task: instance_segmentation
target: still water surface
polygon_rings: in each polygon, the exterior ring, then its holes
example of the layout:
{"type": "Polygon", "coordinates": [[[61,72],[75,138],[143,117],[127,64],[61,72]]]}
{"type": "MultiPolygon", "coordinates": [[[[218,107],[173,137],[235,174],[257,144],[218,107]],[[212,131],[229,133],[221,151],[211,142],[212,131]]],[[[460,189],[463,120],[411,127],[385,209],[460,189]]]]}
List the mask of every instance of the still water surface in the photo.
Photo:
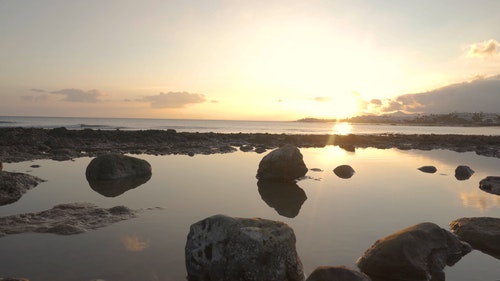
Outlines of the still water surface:
{"type": "MultiPolygon", "coordinates": [[[[500,196],[485,193],[478,188],[478,182],[488,175],[499,175],[500,159],[478,156],[473,153],[458,153],[444,150],[420,151],[381,150],[369,148],[350,153],[333,146],[301,149],[307,168],[320,168],[320,172],[308,171],[307,178],[296,183],[308,195],[295,218],[288,212],[270,207],[259,192],[255,175],[262,154],[237,152],[229,154],[188,156],[180,155],[159,156],[135,155],[148,161],[153,166],[153,176],[147,183],[113,198],[103,196],[90,188],[83,174],[91,158],[81,158],[71,161],[38,160],[4,165],[7,171],[27,172],[48,180],[26,194],[21,200],[13,204],[0,207],[0,216],[46,210],[57,204],[75,202],[89,202],[107,208],[122,204],[136,210],[158,207],[162,209],[144,211],[136,218],[79,235],[61,236],[50,234],[32,234],[12,235],[0,238],[0,276],[14,276],[40,280],[184,280],[186,275],[184,264],[184,248],[190,224],[209,216],[223,214],[239,217],[259,217],[287,222],[294,230],[297,238],[297,249],[307,275],[319,265],[343,265],[354,267],[356,259],[377,240],[402,228],[426,221],[431,221],[447,229],[450,221],[462,217],[486,216],[500,217],[500,196]],[[349,163],[357,172],[351,179],[339,179],[332,171],[336,166],[349,163]],[[456,165],[468,165],[477,172],[468,180],[459,182],[454,176],[456,165]],[[435,165],[439,171],[433,175],[420,172],[417,168],[424,165],[435,165]],[[37,163],[41,168],[30,168],[37,163]],[[278,211],[289,216],[281,216],[278,211]]],[[[479,251],[473,251],[452,267],[446,269],[446,280],[461,281],[500,280],[500,261],[479,251]]]]}

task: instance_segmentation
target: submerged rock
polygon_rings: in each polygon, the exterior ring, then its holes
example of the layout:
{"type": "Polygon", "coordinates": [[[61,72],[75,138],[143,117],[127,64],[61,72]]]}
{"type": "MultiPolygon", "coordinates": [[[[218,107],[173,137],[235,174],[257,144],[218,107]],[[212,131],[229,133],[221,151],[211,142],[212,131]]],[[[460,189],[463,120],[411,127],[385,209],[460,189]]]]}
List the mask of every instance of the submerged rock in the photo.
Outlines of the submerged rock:
{"type": "Polygon", "coordinates": [[[437,168],[434,166],[423,166],[417,169],[419,170],[426,173],[435,173],[437,172],[437,168]]]}
{"type": "Polygon", "coordinates": [[[468,166],[463,165],[459,165],[455,170],[455,178],[458,180],[466,180],[470,178],[474,173],[474,171],[468,166]]]}
{"type": "Polygon", "coordinates": [[[500,195],[500,177],[496,176],[488,176],[480,181],[479,186],[480,189],[489,193],[493,194],[500,195]]]}
{"type": "Polygon", "coordinates": [[[306,281],[363,281],[371,281],[370,277],[363,273],[343,266],[320,266],[315,269],[309,276],[306,281]]]}
{"type": "Polygon", "coordinates": [[[28,213],[3,217],[0,217],[0,238],[3,235],[24,233],[28,232],[47,233],[51,233],[63,235],[68,235],[82,233],[90,229],[95,229],[103,227],[116,222],[136,217],[136,212],[124,206],[118,206],[108,209],[101,208],[89,203],[72,203],[68,204],[62,204],[55,206],[51,209],[37,213],[28,213]]]}
{"type": "Polygon", "coordinates": [[[256,177],[260,180],[268,180],[280,182],[290,182],[302,177],[307,173],[308,169],[303,161],[303,157],[298,148],[292,145],[286,145],[272,151],[268,154],[260,161],[256,177]]]}
{"type": "Polygon", "coordinates": [[[287,183],[269,181],[263,180],[259,180],[257,183],[259,193],[261,197],[267,204],[269,206],[273,208],[281,215],[285,217],[292,218],[297,216],[301,208],[302,204],[306,201],[307,197],[304,190],[298,186],[295,182],[285,182],[287,183]]]}
{"type": "Polygon", "coordinates": [[[439,280],[444,280],[444,274],[443,270],[446,265],[452,266],[466,254],[471,251],[471,247],[466,243],[462,242],[452,233],[444,229],[433,223],[428,222],[422,223],[406,228],[377,241],[366,251],[362,257],[358,259],[357,264],[361,271],[372,277],[400,280],[431,280],[436,277],[439,280]]]}
{"type": "Polygon", "coordinates": [[[470,218],[462,218],[455,220],[450,223],[450,229],[462,240],[467,242],[475,249],[479,250],[500,260],[500,218],[484,217],[472,217],[470,218]]]}
{"type": "Polygon", "coordinates": [[[185,249],[185,262],[189,280],[204,281],[212,280],[227,281],[237,280],[256,281],[266,280],[285,281],[304,281],[304,276],[301,262],[297,254],[295,246],[296,239],[293,230],[287,225],[281,222],[273,221],[257,218],[252,219],[244,218],[235,218],[222,215],[215,215],[191,225],[185,249]]]}
{"type": "Polygon", "coordinates": [[[86,172],[86,177],[89,181],[93,180],[97,181],[102,180],[113,180],[130,177],[144,177],[151,176],[151,166],[146,160],[119,154],[107,154],[96,157],[92,160],[87,167],[86,172]]]}
{"type": "Polygon", "coordinates": [[[333,171],[337,176],[343,179],[348,179],[352,177],[354,175],[355,171],[351,166],[347,165],[341,165],[337,167],[333,170],[333,171]]]}
{"type": "Polygon", "coordinates": [[[15,173],[4,171],[0,171],[0,205],[5,205],[13,203],[17,201],[29,190],[35,187],[40,183],[46,181],[39,178],[28,174],[20,173],[15,173]]]}

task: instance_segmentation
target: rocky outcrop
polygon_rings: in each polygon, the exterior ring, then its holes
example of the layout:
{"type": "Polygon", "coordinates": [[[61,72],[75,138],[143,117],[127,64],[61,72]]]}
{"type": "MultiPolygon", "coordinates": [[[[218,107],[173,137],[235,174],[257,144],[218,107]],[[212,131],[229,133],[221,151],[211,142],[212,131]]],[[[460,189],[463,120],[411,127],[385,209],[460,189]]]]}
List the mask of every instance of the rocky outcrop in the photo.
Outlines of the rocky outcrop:
{"type": "Polygon", "coordinates": [[[417,169],[425,173],[435,173],[437,172],[437,168],[434,166],[422,166],[417,169]]]}
{"type": "Polygon", "coordinates": [[[363,273],[343,266],[320,266],[315,269],[309,276],[305,281],[371,281],[370,277],[363,273]]]}
{"type": "Polygon", "coordinates": [[[372,277],[400,280],[429,280],[435,278],[444,280],[444,274],[443,269],[446,265],[450,266],[456,263],[463,256],[471,251],[470,245],[461,241],[452,233],[444,229],[433,223],[422,223],[406,228],[377,241],[366,251],[362,257],[358,259],[357,264],[361,271],[372,277]]]}
{"type": "Polygon", "coordinates": [[[458,180],[468,180],[474,173],[474,171],[468,166],[463,165],[459,165],[455,170],[455,178],[458,180]]]}
{"type": "Polygon", "coordinates": [[[337,167],[332,171],[337,175],[337,176],[343,179],[348,179],[352,177],[354,175],[355,171],[351,166],[347,165],[341,165],[337,167]]]}
{"type": "Polygon", "coordinates": [[[132,177],[144,177],[151,176],[151,166],[147,161],[133,157],[119,154],[106,154],[97,157],[92,160],[87,167],[86,172],[86,176],[88,180],[101,181],[114,180],[132,177]]]}
{"type": "Polygon", "coordinates": [[[103,227],[116,222],[136,217],[136,212],[124,206],[118,206],[108,209],[101,208],[89,203],[73,203],[58,205],[48,210],[37,213],[29,213],[4,217],[0,217],[0,236],[30,232],[45,233],[51,233],[63,235],[68,235],[82,233],[90,229],[95,229],[103,227]]]}
{"type": "Polygon", "coordinates": [[[500,195],[500,177],[496,176],[488,176],[480,181],[479,186],[480,189],[486,192],[493,194],[500,195]]]}
{"type": "Polygon", "coordinates": [[[302,265],[295,248],[295,235],[292,229],[284,223],[256,218],[252,219],[242,218],[235,218],[222,215],[216,215],[205,219],[191,225],[185,249],[185,258],[188,280],[197,281],[213,280],[226,281],[238,280],[255,281],[265,280],[286,281],[304,280],[302,265]]]}
{"type": "Polygon", "coordinates": [[[259,193],[261,197],[267,204],[269,206],[273,208],[281,215],[285,217],[292,218],[297,216],[304,202],[306,201],[307,197],[304,190],[298,186],[295,182],[276,182],[263,180],[259,180],[257,183],[259,193]]]}
{"type": "Polygon", "coordinates": [[[467,242],[475,249],[479,250],[500,260],[500,218],[484,217],[472,217],[470,218],[462,218],[455,220],[450,223],[450,229],[462,240],[467,242]]]}
{"type": "Polygon", "coordinates": [[[302,177],[307,173],[308,169],[303,161],[303,157],[298,148],[292,145],[286,145],[272,151],[268,154],[260,161],[256,177],[260,180],[267,180],[279,182],[290,182],[302,177]]]}
{"type": "Polygon", "coordinates": [[[0,205],[5,205],[13,203],[17,201],[29,190],[35,187],[40,183],[46,181],[36,177],[28,174],[7,172],[8,171],[0,171],[0,205]]]}

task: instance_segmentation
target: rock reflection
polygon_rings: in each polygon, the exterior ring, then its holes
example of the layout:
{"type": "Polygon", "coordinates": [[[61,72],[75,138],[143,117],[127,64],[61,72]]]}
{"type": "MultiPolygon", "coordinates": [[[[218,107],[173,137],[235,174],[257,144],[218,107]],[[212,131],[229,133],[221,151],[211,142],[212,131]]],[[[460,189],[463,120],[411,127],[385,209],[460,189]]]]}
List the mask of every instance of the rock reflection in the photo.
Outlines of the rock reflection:
{"type": "Polygon", "coordinates": [[[130,177],[114,180],[93,180],[87,177],[87,180],[91,188],[98,193],[106,197],[116,197],[131,189],[133,189],[147,182],[151,177],[151,175],[147,175],[140,177],[130,177]]]}
{"type": "Polygon", "coordinates": [[[462,200],[462,204],[467,207],[473,207],[478,209],[483,212],[489,209],[496,207],[500,207],[500,197],[491,196],[482,192],[475,190],[470,192],[464,192],[460,193],[460,197],[462,200]]]}
{"type": "Polygon", "coordinates": [[[139,252],[149,247],[149,243],[147,242],[142,241],[136,236],[125,236],[122,241],[123,244],[126,250],[130,252],[139,252]]]}
{"type": "Polygon", "coordinates": [[[257,183],[259,193],[268,206],[273,208],[281,215],[285,217],[292,218],[297,216],[303,203],[306,201],[307,197],[304,190],[298,186],[295,182],[276,182],[265,180],[259,180],[257,183]]]}

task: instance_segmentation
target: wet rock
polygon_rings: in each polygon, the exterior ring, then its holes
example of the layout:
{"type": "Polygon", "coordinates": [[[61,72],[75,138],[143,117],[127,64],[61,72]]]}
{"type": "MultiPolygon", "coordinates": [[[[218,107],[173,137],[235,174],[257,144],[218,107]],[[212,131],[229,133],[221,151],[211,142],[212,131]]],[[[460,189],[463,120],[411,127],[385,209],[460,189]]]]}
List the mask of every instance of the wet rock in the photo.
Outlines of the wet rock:
{"type": "Polygon", "coordinates": [[[316,172],[323,172],[323,170],[319,168],[312,168],[309,170],[316,172]]]}
{"type": "Polygon", "coordinates": [[[470,245],[459,240],[453,233],[441,228],[434,223],[426,222],[406,228],[377,241],[366,251],[362,257],[358,259],[357,264],[361,271],[372,277],[400,280],[430,280],[433,278],[440,280],[444,280],[444,274],[443,270],[446,265],[451,266],[457,262],[463,256],[471,251],[470,245]]]}
{"type": "Polygon", "coordinates": [[[102,195],[106,197],[116,197],[122,194],[131,189],[133,189],[147,182],[151,177],[151,175],[146,175],[144,176],[130,177],[113,180],[97,180],[87,179],[90,186],[93,190],[102,195]]]}
{"type": "Polygon", "coordinates": [[[87,181],[93,180],[98,181],[113,180],[130,177],[144,177],[151,176],[151,166],[147,161],[133,157],[117,154],[106,154],[97,157],[92,160],[87,167],[86,172],[87,181]]]}
{"type": "Polygon", "coordinates": [[[254,148],[253,146],[249,145],[241,145],[239,149],[244,152],[249,152],[253,150],[254,148]]]}
{"type": "Polygon", "coordinates": [[[36,177],[28,174],[7,172],[8,171],[0,171],[0,206],[13,203],[17,201],[29,190],[35,187],[40,183],[46,181],[36,177]]]}
{"type": "Polygon", "coordinates": [[[458,180],[466,180],[470,178],[474,173],[474,172],[470,167],[463,165],[459,165],[455,170],[455,178],[458,180]]]}
{"type": "Polygon", "coordinates": [[[343,266],[320,266],[315,269],[309,276],[305,281],[371,281],[370,277],[363,273],[343,266]]]}
{"type": "Polygon", "coordinates": [[[426,173],[435,173],[437,170],[438,169],[434,166],[423,166],[417,169],[419,170],[426,173]]]}
{"type": "Polygon", "coordinates": [[[298,186],[295,182],[279,182],[260,180],[257,183],[259,193],[268,206],[273,208],[281,215],[285,217],[292,218],[297,216],[304,202],[306,201],[307,197],[303,189],[298,186]]]}
{"type": "Polygon", "coordinates": [[[10,278],[12,277],[5,278],[1,278],[0,276],[0,281],[29,281],[29,279],[23,278],[10,278]]]}
{"type": "Polygon", "coordinates": [[[500,177],[496,176],[488,176],[480,181],[479,186],[480,189],[489,193],[493,194],[500,195],[500,177]]]}
{"type": "Polygon", "coordinates": [[[500,260],[500,218],[484,217],[473,217],[471,218],[462,218],[455,220],[450,223],[450,229],[462,240],[467,242],[475,249],[479,250],[500,260]]]}
{"type": "Polygon", "coordinates": [[[267,149],[263,147],[256,147],[255,150],[256,153],[261,154],[267,151],[267,149]]]}
{"type": "Polygon", "coordinates": [[[337,176],[344,179],[348,179],[352,177],[353,176],[355,172],[353,168],[351,166],[347,165],[341,165],[337,167],[336,167],[333,171],[337,176]]]}
{"type": "Polygon", "coordinates": [[[351,152],[355,152],[355,147],[354,145],[346,144],[342,144],[338,146],[340,147],[340,148],[346,151],[351,152]]]}
{"type": "Polygon", "coordinates": [[[295,246],[296,239],[293,230],[287,225],[281,222],[273,221],[257,218],[252,219],[242,218],[235,218],[222,215],[215,215],[191,225],[185,249],[185,262],[189,280],[203,281],[208,280],[230,281],[235,280],[257,281],[264,280],[286,281],[304,280],[304,276],[301,262],[297,254],[295,246]]]}
{"type": "Polygon", "coordinates": [[[3,233],[4,235],[24,233],[28,232],[47,233],[52,233],[62,235],[71,235],[85,232],[90,229],[97,229],[111,224],[120,221],[136,217],[136,212],[123,206],[119,206],[108,209],[101,208],[89,203],[72,203],[68,204],[61,204],[56,206],[51,209],[37,213],[30,213],[0,217],[0,234],[3,233]]]}
{"type": "Polygon", "coordinates": [[[280,182],[289,182],[304,176],[308,170],[303,160],[303,157],[298,148],[292,145],[286,145],[272,151],[268,154],[260,161],[256,177],[261,180],[268,180],[280,182]]]}

